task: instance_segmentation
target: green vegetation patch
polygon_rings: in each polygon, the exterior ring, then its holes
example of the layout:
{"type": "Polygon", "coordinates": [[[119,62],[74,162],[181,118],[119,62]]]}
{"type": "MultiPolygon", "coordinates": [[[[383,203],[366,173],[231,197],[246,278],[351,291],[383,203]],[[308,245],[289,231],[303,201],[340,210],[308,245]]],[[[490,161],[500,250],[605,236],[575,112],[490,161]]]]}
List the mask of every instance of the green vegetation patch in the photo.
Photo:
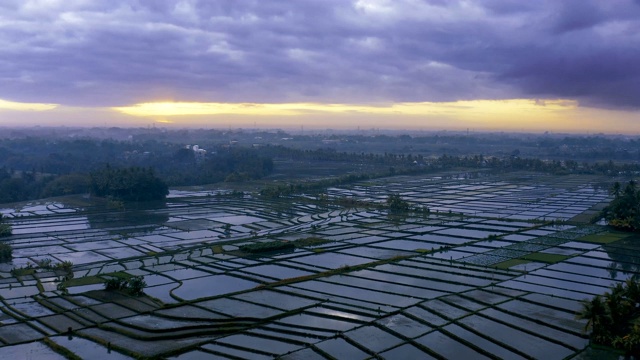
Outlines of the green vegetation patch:
{"type": "Polygon", "coordinates": [[[137,167],[121,168],[113,168],[108,165],[100,170],[89,173],[90,181],[90,190],[92,194],[101,197],[106,197],[114,201],[116,208],[121,208],[124,204],[120,201],[141,201],[160,200],[164,199],[169,192],[166,183],[157,177],[156,177],[152,168],[141,168],[137,167]]]}
{"type": "Polygon", "coordinates": [[[88,277],[83,277],[70,279],[63,282],[64,286],[67,287],[81,286],[88,285],[104,283],[105,280],[99,277],[95,276],[86,276],[88,277]]]}
{"type": "Polygon", "coordinates": [[[7,237],[11,235],[12,235],[12,229],[10,225],[5,223],[0,223],[0,237],[7,237]]]}
{"type": "Polygon", "coordinates": [[[308,247],[317,246],[325,244],[332,242],[331,240],[328,240],[316,237],[308,237],[306,238],[298,239],[292,242],[293,243],[295,247],[308,247]]]}
{"type": "Polygon", "coordinates": [[[251,253],[259,253],[270,252],[295,249],[295,244],[291,242],[276,240],[278,241],[262,242],[254,243],[240,246],[239,249],[244,252],[251,253]]]}
{"type": "Polygon", "coordinates": [[[3,242],[1,243],[0,244],[0,262],[6,262],[11,260],[12,258],[12,254],[13,250],[12,246],[9,243],[3,242]]]}
{"type": "Polygon", "coordinates": [[[12,235],[12,227],[8,224],[3,222],[3,217],[1,213],[0,216],[0,237],[7,237],[12,235]]]}
{"type": "MultiPolygon", "coordinates": [[[[288,250],[292,250],[296,248],[307,247],[311,247],[323,245],[333,241],[311,236],[311,237],[303,238],[292,241],[287,241],[277,240],[266,242],[259,242],[240,246],[239,250],[246,253],[253,253],[251,254],[260,253],[271,252],[288,250]]],[[[214,246],[214,251],[216,250],[214,246]]]]}
{"type": "Polygon", "coordinates": [[[585,236],[578,239],[576,239],[580,241],[600,244],[606,244],[614,242],[620,240],[624,238],[629,237],[629,233],[611,232],[606,233],[594,234],[585,236]]]}
{"type": "Polygon", "coordinates": [[[16,276],[16,277],[29,275],[33,275],[36,271],[36,269],[32,267],[23,267],[21,268],[15,268],[11,270],[12,275],[16,276]]]}
{"type": "Polygon", "coordinates": [[[530,260],[520,259],[512,259],[496,264],[495,266],[500,269],[505,269],[505,270],[518,265],[526,264],[531,262],[530,260]]]}
{"type": "Polygon", "coordinates": [[[532,253],[522,257],[521,259],[532,261],[548,263],[551,264],[563,261],[571,256],[557,254],[553,254],[540,252],[535,252],[537,253],[532,253]]]}
{"type": "Polygon", "coordinates": [[[111,277],[120,278],[118,279],[123,279],[127,280],[133,277],[134,276],[130,274],[122,271],[117,271],[119,272],[115,272],[106,274],[101,274],[100,276],[104,279],[108,279],[111,277]]]}
{"type": "Polygon", "coordinates": [[[144,280],[143,276],[129,276],[125,278],[123,277],[113,277],[108,279],[105,283],[105,290],[110,291],[119,291],[129,293],[130,295],[139,296],[143,295],[143,290],[147,285],[144,280]]]}

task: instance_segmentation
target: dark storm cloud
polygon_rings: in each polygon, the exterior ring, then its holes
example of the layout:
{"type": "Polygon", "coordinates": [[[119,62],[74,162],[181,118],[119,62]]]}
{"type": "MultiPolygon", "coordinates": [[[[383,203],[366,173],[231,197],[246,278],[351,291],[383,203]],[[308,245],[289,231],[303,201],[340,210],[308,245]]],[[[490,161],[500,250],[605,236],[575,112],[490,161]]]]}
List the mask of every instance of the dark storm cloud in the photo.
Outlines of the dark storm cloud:
{"type": "Polygon", "coordinates": [[[0,98],[14,101],[51,102],[72,105],[107,106],[158,100],[229,102],[340,102],[441,101],[530,97],[572,98],[601,107],[640,107],[640,16],[640,6],[636,0],[598,1],[540,1],[530,2],[494,0],[471,2],[403,0],[189,1],[113,0],[109,1],[18,0],[0,2],[0,98]]]}

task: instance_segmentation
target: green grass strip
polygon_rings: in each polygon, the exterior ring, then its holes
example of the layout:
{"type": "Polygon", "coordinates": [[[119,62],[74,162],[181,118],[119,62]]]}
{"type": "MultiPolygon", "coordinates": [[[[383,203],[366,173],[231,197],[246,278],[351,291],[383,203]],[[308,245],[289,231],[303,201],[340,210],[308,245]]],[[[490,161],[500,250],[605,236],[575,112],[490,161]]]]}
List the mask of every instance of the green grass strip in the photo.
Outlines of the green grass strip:
{"type": "Polygon", "coordinates": [[[105,280],[96,276],[89,276],[85,277],[75,278],[65,281],[64,284],[67,288],[68,287],[80,286],[104,283],[105,280]]]}
{"type": "Polygon", "coordinates": [[[514,266],[530,263],[531,261],[523,259],[512,259],[496,264],[495,266],[500,269],[507,270],[514,266]]]}
{"type": "Polygon", "coordinates": [[[521,257],[521,259],[539,262],[542,262],[551,264],[563,261],[571,256],[556,254],[545,253],[539,252],[535,252],[537,253],[532,253],[521,257]]]}
{"type": "Polygon", "coordinates": [[[611,233],[613,232],[607,232],[609,233],[594,234],[586,236],[576,239],[580,241],[600,244],[606,244],[614,242],[630,236],[630,234],[626,233],[617,232],[611,233]]]}

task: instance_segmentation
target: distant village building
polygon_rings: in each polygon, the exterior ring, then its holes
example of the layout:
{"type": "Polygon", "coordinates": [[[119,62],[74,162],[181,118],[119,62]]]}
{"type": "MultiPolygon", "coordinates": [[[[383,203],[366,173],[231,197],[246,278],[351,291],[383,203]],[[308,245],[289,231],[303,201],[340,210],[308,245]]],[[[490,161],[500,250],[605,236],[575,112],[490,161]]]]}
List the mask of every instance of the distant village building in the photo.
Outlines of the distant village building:
{"type": "Polygon", "coordinates": [[[323,139],[322,142],[325,145],[335,145],[341,143],[341,140],[333,139],[323,139]]]}
{"type": "Polygon", "coordinates": [[[202,161],[206,157],[207,151],[204,149],[199,148],[199,145],[195,145],[191,146],[192,145],[186,145],[185,147],[186,149],[190,149],[193,151],[196,161],[202,161]]]}

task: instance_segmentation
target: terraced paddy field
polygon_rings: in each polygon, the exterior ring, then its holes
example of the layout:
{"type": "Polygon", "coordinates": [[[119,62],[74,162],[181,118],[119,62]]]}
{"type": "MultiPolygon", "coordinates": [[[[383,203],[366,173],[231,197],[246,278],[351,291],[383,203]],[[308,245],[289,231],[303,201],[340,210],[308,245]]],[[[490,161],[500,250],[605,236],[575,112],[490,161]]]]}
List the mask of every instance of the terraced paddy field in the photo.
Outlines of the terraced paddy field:
{"type": "Polygon", "coordinates": [[[389,194],[398,193],[413,205],[426,206],[432,211],[394,215],[376,207],[344,208],[333,202],[315,202],[310,195],[269,201],[247,193],[244,197],[217,196],[215,192],[173,192],[165,204],[145,209],[109,210],[96,207],[77,207],[55,202],[1,209],[13,225],[14,235],[7,240],[14,247],[13,262],[0,265],[0,358],[58,359],[76,356],[81,358],[262,359],[381,359],[584,358],[589,339],[583,331],[586,322],[574,319],[582,301],[640,272],[639,239],[582,221],[590,217],[609,200],[607,192],[596,185],[607,179],[579,176],[555,177],[532,173],[469,178],[468,174],[422,177],[394,177],[328,190],[329,199],[353,198],[369,204],[383,203],[389,194]],[[142,297],[104,290],[104,281],[114,278],[126,279],[141,275],[147,284],[142,297]],[[53,265],[67,261],[74,263],[70,269],[53,265]]]}

